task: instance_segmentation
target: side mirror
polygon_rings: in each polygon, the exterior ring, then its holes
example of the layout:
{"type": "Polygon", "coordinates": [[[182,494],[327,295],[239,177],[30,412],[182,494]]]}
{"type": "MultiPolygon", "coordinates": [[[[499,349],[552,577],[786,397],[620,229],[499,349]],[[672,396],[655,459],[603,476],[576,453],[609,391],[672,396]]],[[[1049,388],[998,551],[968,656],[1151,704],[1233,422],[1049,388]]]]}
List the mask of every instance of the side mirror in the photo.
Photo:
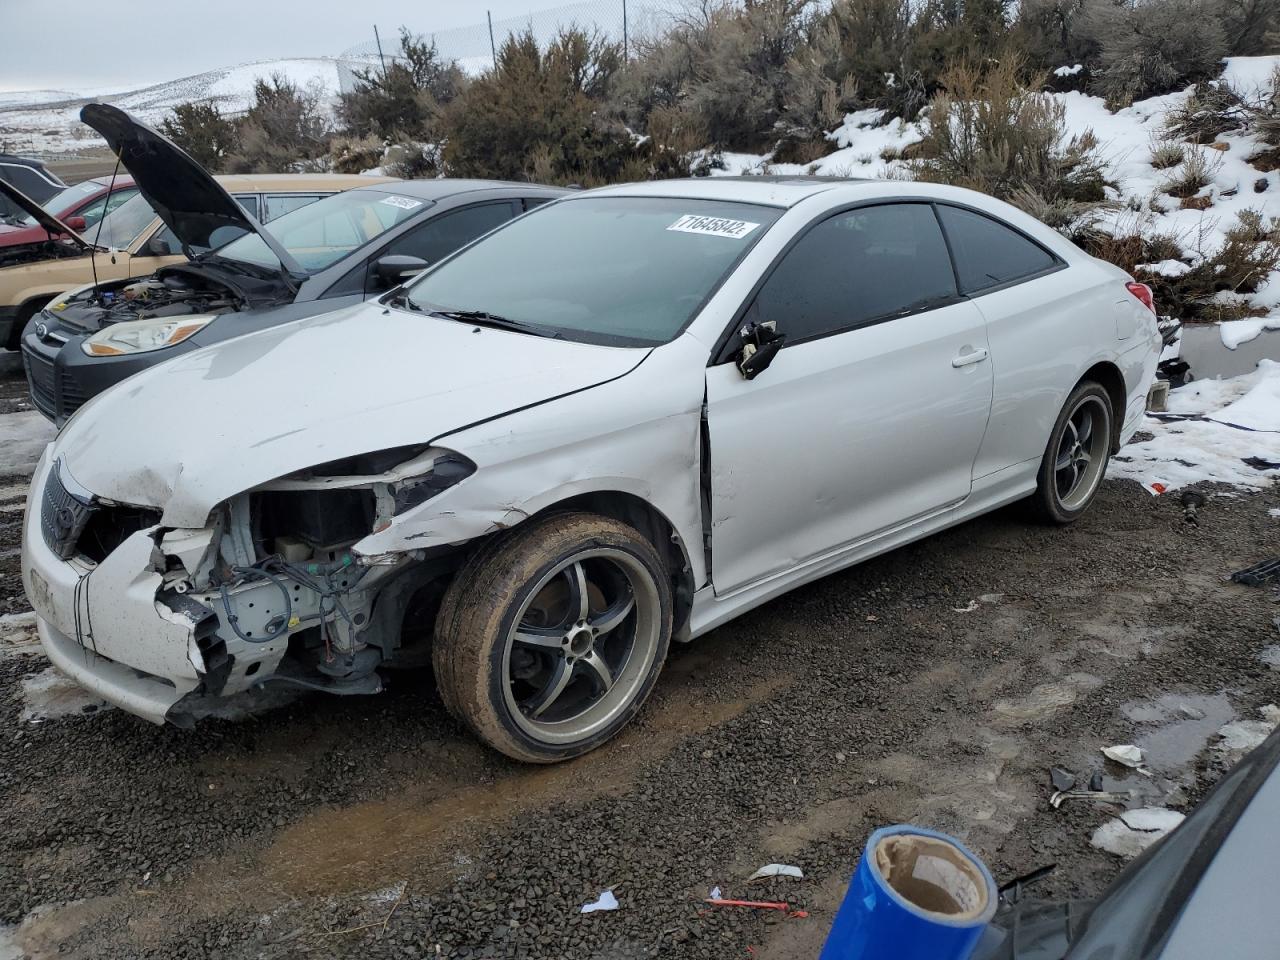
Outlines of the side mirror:
{"type": "Polygon", "coordinates": [[[765,321],[744,326],[739,334],[743,344],[737,363],[738,369],[745,379],[752,380],[769,366],[785,342],[785,334],[777,333],[775,321],[765,321]]]}
{"type": "Polygon", "coordinates": [[[409,279],[429,266],[427,261],[415,256],[391,254],[382,257],[373,263],[373,273],[381,289],[389,289],[409,279]]]}
{"type": "Polygon", "coordinates": [[[171,255],[172,251],[169,243],[158,234],[149,239],[145,246],[145,253],[150,256],[162,257],[171,255]]]}
{"type": "Polygon", "coordinates": [[[77,232],[81,232],[87,229],[87,223],[84,217],[80,216],[72,216],[65,219],[64,221],[69,228],[77,232]]]}

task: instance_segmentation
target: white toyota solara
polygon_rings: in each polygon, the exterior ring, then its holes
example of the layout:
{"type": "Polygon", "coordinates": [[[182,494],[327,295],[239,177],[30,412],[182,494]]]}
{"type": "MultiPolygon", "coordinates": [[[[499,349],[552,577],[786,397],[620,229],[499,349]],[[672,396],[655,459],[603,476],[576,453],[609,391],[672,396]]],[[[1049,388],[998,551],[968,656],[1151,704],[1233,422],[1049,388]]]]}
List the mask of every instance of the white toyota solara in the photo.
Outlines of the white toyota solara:
{"type": "Polygon", "coordinates": [[[93,692],[153,722],[191,723],[194,703],[275,682],[350,694],[378,692],[383,665],[431,661],[442,700],[486,742],[515,758],[546,763],[584,753],[618,733],[652,691],[672,640],[687,641],[798,585],[1024,497],[1050,522],[1069,523],[1089,508],[1112,454],[1138,425],[1161,346],[1149,290],[1011,206],[969,191],[925,184],[750,177],[637,184],[573,194],[502,226],[378,301],[205,347],[141,373],[86,404],[48,448],[35,475],[24,533],[24,579],[47,653],[57,666],[93,692]]]}

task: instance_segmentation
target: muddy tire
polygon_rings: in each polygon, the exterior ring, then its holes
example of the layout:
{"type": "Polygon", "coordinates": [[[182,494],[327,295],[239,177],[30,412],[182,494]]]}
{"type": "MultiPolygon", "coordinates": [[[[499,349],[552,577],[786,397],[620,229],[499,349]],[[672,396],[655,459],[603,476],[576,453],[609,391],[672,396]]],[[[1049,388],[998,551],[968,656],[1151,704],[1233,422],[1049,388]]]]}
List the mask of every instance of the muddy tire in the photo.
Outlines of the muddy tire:
{"type": "Polygon", "coordinates": [[[1103,480],[1111,452],[1114,429],[1114,415],[1109,394],[1099,383],[1085,380],[1074,389],[1061,410],[1050,436],[1039,471],[1036,491],[1029,501],[1033,511],[1040,521],[1061,525],[1072,523],[1086,512],[1103,480]]]}
{"type": "Polygon", "coordinates": [[[447,589],[435,625],[433,662],[438,689],[448,710],[486,743],[516,760],[549,764],[583,754],[611,739],[633,718],[652,690],[667,655],[672,625],[672,595],[669,574],[654,547],[634,529],[611,518],[582,512],[557,514],[533,521],[491,541],[470,558],[447,589]]]}

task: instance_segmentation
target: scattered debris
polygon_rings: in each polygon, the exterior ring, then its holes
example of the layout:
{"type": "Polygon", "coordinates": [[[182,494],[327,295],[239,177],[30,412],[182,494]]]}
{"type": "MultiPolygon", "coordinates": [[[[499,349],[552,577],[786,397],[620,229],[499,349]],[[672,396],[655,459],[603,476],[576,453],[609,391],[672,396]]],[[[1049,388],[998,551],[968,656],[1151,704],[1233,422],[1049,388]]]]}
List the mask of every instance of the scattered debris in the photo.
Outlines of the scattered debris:
{"type": "Polygon", "coordinates": [[[785,876],[803,879],[804,875],[801,869],[797,866],[774,863],[770,863],[758,869],[748,878],[747,882],[773,877],[785,876]]]}
{"type": "Polygon", "coordinates": [[[350,928],[328,931],[322,935],[327,936],[334,936],[348,934],[374,928],[380,928],[378,935],[379,939],[386,934],[388,926],[396,911],[402,903],[408,890],[408,884],[406,880],[401,886],[399,893],[386,916],[380,921],[375,921],[350,928]]]}
{"type": "Polygon", "coordinates": [[[978,609],[979,604],[977,600],[971,600],[965,607],[952,607],[953,611],[959,613],[968,613],[978,609]]]}
{"type": "Polygon", "coordinates": [[[1089,785],[1089,790],[1093,792],[1101,792],[1103,789],[1103,776],[1101,771],[1096,771],[1091,777],[1089,785]]]}
{"type": "Polygon", "coordinates": [[[1068,791],[1075,785],[1076,781],[1074,774],[1060,767],[1053,767],[1050,771],[1050,777],[1052,785],[1056,791],[1068,791]]]}
{"type": "Polygon", "coordinates": [[[1161,807],[1146,807],[1127,811],[1098,827],[1094,832],[1090,841],[1094,847],[1126,859],[1133,858],[1170,832],[1186,818],[1184,814],[1161,807]]]}
{"type": "Polygon", "coordinates": [[[1102,748],[1103,755],[1109,759],[1123,766],[1150,776],[1150,772],[1143,764],[1143,751],[1135,745],[1128,744],[1102,748]]]}
{"type": "Polygon", "coordinates": [[[1110,803],[1123,805],[1131,801],[1134,796],[1134,791],[1072,790],[1062,790],[1054,793],[1050,798],[1050,804],[1055,809],[1060,808],[1063,803],[1069,800],[1078,800],[1101,803],[1110,803]]]}
{"type": "Polygon", "coordinates": [[[1205,505],[1206,499],[1200,492],[1193,490],[1188,490],[1183,492],[1180,499],[1184,509],[1184,519],[1194,525],[1199,525],[1197,510],[1205,505]]]}
{"type": "Polygon", "coordinates": [[[1244,755],[1258,746],[1280,725],[1280,708],[1272,703],[1259,708],[1260,720],[1236,720],[1224,725],[1218,732],[1221,739],[1214,747],[1221,760],[1228,765],[1233,764],[1244,755]]]}
{"type": "Polygon", "coordinates": [[[611,888],[607,889],[602,892],[597,900],[583,905],[580,912],[584,914],[600,911],[609,911],[618,910],[619,904],[611,888]]]}
{"type": "Polygon", "coordinates": [[[1002,593],[989,593],[978,596],[978,600],[982,603],[997,603],[1002,601],[1005,595],[1002,593]]]}
{"type": "Polygon", "coordinates": [[[736,907],[756,909],[776,910],[784,913],[790,918],[808,918],[808,913],[803,910],[793,910],[790,904],[784,901],[751,901],[731,899],[707,898],[704,902],[711,906],[724,907],[736,907]]]}
{"type": "Polygon", "coordinates": [[[1280,576],[1280,558],[1260,562],[1231,574],[1230,581],[1249,586],[1260,586],[1280,576]]]}
{"type": "Polygon", "coordinates": [[[707,899],[718,900],[722,898],[722,892],[720,886],[714,886],[710,891],[707,899]]]}
{"type": "Polygon", "coordinates": [[[1057,864],[1053,863],[1039,867],[1026,874],[1016,877],[998,888],[997,893],[1000,902],[1007,905],[1017,904],[1023,897],[1024,888],[1043,879],[1056,870],[1057,864]]]}

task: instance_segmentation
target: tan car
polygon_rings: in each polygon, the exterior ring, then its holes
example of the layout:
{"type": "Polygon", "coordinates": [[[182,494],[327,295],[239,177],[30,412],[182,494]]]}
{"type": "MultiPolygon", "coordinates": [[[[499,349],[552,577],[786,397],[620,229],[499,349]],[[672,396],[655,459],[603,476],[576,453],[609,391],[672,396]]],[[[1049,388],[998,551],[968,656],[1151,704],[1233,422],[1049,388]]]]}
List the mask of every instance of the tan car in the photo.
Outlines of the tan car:
{"type": "MultiPolygon", "coordinates": [[[[16,350],[21,333],[33,314],[60,293],[96,281],[104,281],[151,274],[159,267],[186,259],[179,242],[140,193],[107,215],[101,222],[82,237],[24,196],[19,203],[50,231],[50,240],[0,251],[0,346],[16,350]],[[98,248],[92,258],[88,251],[98,248]]],[[[324,197],[356,187],[392,181],[396,178],[327,174],[220,175],[214,179],[260,223],[324,197]]],[[[5,183],[0,188],[7,196],[14,189],[5,183]]]]}

